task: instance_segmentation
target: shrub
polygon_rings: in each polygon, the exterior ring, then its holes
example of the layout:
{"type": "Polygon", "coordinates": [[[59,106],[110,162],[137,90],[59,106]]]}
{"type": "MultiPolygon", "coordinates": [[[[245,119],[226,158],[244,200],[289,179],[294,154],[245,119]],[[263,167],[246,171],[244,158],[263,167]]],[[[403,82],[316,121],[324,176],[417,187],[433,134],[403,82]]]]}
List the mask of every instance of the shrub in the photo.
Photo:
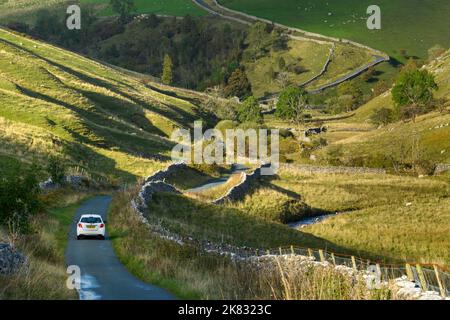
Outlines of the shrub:
{"type": "Polygon", "coordinates": [[[10,231],[27,232],[29,226],[28,222],[30,216],[38,212],[42,209],[42,204],[39,198],[40,190],[37,175],[39,168],[33,164],[29,169],[22,170],[21,165],[17,165],[7,172],[5,174],[0,180],[0,224],[7,224],[14,229],[10,231]]]}
{"type": "Polygon", "coordinates": [[[374,124],[379,125],[386,125],[390,123],[394,120],[394,114],[393,110],[389,108],[384,107],[382,108],[374,111],[370,119],[374,124]]]}
{"type": "Polygon", "coordinates": [[[63,162],[63,160],[57,157],[50,157],[48,161],[47,168],[46,168],[48,173],[49,173],[51,178],[53,182],[62,185],[64,182],[64,180],[66,172],[66,167],[63,162]]]}

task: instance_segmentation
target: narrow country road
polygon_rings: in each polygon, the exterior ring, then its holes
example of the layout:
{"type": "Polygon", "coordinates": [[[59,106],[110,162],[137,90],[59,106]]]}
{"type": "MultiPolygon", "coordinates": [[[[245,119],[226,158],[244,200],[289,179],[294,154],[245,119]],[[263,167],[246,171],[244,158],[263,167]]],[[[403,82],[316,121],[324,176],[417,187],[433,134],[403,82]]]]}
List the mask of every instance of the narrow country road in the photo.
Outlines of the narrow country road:
{"type": "Polygon", "coordinates": [[[193,193],[198,193],[221,185],[226,183],[229,179],[231,175],[241,172],[245,172],[248,168],[246,166],[239,164],[234,164],[232,167],[230,174],[227,175],[216,179],[213,179],[204,184],[191,189],[186,190],[186,192],[193,193]]]}
{"type": "Polygon", "coordinates": [[[163,300],[174,299],[173,296],[163,289],[143,282],[131,275],[120,262],[114,252],[109,236],[107,235],[106,240],[76,240],[76,225],[79,219],[82,214],[100,214],[107,222],[107,216],[108,208],[111,202],[111,196],[99,196],[85,202],[79,207],[73,220],[69,235],[68,246],[66,252],[66,261],[68,265],[76,265],[80,267],[81,271],[81,290],[79,290],[79,298],[82,300],[163,300]]]}

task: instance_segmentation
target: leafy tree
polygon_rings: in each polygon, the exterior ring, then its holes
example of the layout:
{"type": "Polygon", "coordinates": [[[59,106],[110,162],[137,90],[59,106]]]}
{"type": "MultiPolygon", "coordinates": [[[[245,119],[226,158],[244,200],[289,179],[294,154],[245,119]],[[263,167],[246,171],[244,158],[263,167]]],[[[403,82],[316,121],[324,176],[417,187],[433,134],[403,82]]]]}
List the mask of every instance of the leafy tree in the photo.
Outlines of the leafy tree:
{"type": "Polygon", "coordinates": [[[284,71],[286,67],[286,62],[284,58],[280,56],[278,59],[278,67],[280,71],[284,71]]]}
{"type": "Polygon", "coordinates": [[[394,103],[400,110],[402,114],[408,118],[412,118],[415,121],[416,116],[422,112],[424,108],[432,102],[433,96],[433,91],[439,89],[432,74],[426,70],[419,70],[417,69],[401,74],[398,79],[392,90],[392,95],[394,103]]]}
{"type": "Polygon", "coordinates": [[[252,122],[261,123],[263,119],[262,116],[258,101],[252,96],[250,96],[237,108],[238,118],[239,122],[243,123],[246,122],[252,122]]]}
{"type": "Polygon", "coordinates": [[[303,88],[293,87],[287,87],[281,94],[278,101],[276,110],[275,115],[279,118],[292,121],[298,124],[304,120],[304,113],[306,108],[308,104],[308,97],[307,93],[303,88]]]}
{"type": "Polygon", "coordinates": [[[375,73],[376,73],[374,68],[373,67],[369,67],[371,68],[368,68],[366,72],[363,73],[362,77],[363,81],[367,82],[372,79],[375,75],[375,73]]]}
{"type": "Polygon", "coordinates": [[[42,208],[42,204],[39,197],[40,191],[37,175],[39,168],[34,165],[27,169],[23,169],[20,165],[16,165],[5,173],[0,179],[0,224],[4,224],[13,225],[15,230],[23,232],[27,231],[29,218],[33,214],[39,212],[42,208]]]}
{"type": "Polygon", "coordinates": [[[111,5],[113,11],[119,15],[122,22],[126,22],[130,20],[129,19],[132,13],[135,9],[135,7],[134,0],[110,0],[110,7],[111,5]]]}
{"type": "Polygon", "coordinates": [[[252,90],[250,82],[247,77],[246,73],[242,69],[238,68],[231,75],[224,90],[227,97],[237,96],[241,99],[244,99],[252,95],[252,90]]]}
{"type": "Polygon", "coordinates": [[[354,109],[361,103],[363,97],[363,93],[360,87],[353,82],[349,81],[348,81],[338,86],[338,95],[343,99],[338,99],[343,101],[340,102],[345,102],[340,106],[345,107],[345,108],[347,112],[348,112],[354,109]],[[346,97],[345,99],[342,97],[346,97]]]}
{"type": "Polygon", "coordinates": [[[283,89],[287,88],[291,83],[291,81],[288,73],[286,72],[281,72],[277,75],[276,80],[276,81],[280,86],[283,89]]]}
{"type": "Polygon", "coordinates": [[[406,64],[402,66],[400,73],[400,75],[408,72],[413,71],[421,67],[421,61],[411,58],[406,62],[406,64]]]}
{"type": "Polygon", "coordinates": [[[371,117],[371,121],[375,124],[380,125],[386,125],[390,123],[394,120],[394,114],[393,110],[389,108],[384,107],[382,108],[374,111],[371,117]]]}
{"type": "Polygon", "coordinates": [[[50,176],[53,182],[61,185],[62,184],[64,183],[64,179],[66,174],[66,167],[62,159],[61,159],[57,157],[50,157],[46,169],[50,176]]]}
{"type": "Polygon", "coordinates": [[[246,53],[246,60],[252,61],[254,62],[267,52],[269,51],[273,44],[273,40],[270,36],[269,26],[265,23],[261,22],[255,22],[249,29],[246,39],[247,48],[246,53]]]}
{"type": "Polygon", "coordinates": [[[385,80],[380,80],[379,82],[378,80],[373,89],[373,97],[376,97],[382,94],[388,90],[390,88],[388,84],[385,80]]]}
{"type": "Polygon", "coordinates": [[[271,42],[272,50],[276,52],[279,51],[287,50],[288,48],[288,36],[283,32],[279,29],[275,28],[271,33],[271,42]]]}
{"type": "Polygon", "coordinates": [[[164,84],[169,85],[172,83],[173,77],[172,71],[173,67],[173,63],[171,57],[167,54],[165,54],[163,64],[163,69],[161,79],[164,84]]]}

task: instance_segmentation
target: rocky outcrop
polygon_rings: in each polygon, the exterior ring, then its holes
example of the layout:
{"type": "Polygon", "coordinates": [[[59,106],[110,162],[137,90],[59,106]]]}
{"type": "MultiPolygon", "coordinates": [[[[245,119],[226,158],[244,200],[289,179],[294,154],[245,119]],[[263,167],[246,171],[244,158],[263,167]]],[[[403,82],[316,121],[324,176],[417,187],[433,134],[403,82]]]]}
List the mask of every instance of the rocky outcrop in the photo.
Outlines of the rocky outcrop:
{"type": "Polygon", "coordinates": [[[0,243],[0,275],[11,275],[17,273],[24,264],[26,264],[26,257],[19,252],[15,250],[8,244],[0,243]]]}
{"type": "MultiPolygon", "coordinates": [[[[66,176],[64,179],[64,184],[75,189],[79,189],[81,188],[88,187],[90,183],[89,183],[88,179],[82,176],[69,175],[71,176],[66,176]]],[[[62,187],[60,183],[53,182],[52,178],[48,178],[46,181],[39,183],[40,188],[44,191],[48,191],[57,189],[62,187]]]]}

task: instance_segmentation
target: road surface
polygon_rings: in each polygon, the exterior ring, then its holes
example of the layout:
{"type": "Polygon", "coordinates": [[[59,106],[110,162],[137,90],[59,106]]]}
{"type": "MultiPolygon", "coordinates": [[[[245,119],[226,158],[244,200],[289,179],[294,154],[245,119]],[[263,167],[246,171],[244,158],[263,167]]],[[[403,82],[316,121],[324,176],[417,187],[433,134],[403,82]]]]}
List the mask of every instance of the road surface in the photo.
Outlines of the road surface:
{"type": "Polygon", "coordinates": [[[81,273],[81,290],[79,290],[79,298],[82,300],[162,300],[175,299],[172,295],[165,290],[143,282],[131,275],[120,262],[114,252],[109,236],[107,235],[106,240],[76,240],[76,225],[81,215],[89,213],[101,215],[105,221],[111,200],[111,196],[98,196],[83,203],[78,209],[74,218],[69,234],[68,246],[66,252],[66,261],[68,265],[76,265],[80,267],[81,273]]]}
{"type": "Polygon", "coordinates": [[[213,179],[202,185],[188,190],[186,190],[186,192],[193,193],[198,193],[212,188],[217,187],[227,182],[231,175],[236,174],[234,173],[244,172],[248,169],[246,166],[239,164],[234,164],[232,167],[231,172],[230,174],[216,179],[213,179]]]}

